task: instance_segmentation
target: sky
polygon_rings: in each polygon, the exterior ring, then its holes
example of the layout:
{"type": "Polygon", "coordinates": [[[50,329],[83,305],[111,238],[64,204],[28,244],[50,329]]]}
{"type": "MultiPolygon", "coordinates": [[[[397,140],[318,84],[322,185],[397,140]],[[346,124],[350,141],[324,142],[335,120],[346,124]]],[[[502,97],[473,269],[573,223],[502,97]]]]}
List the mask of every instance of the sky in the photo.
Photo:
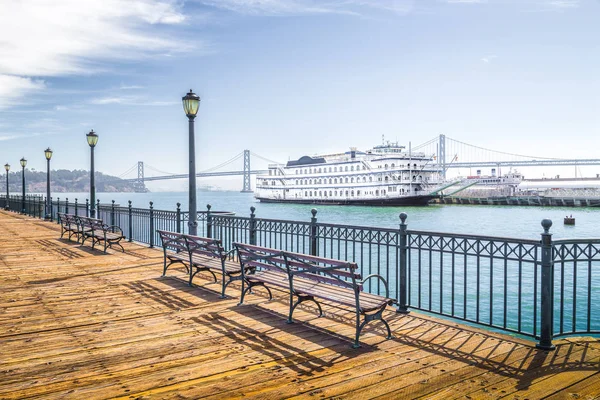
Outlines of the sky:
{"type": "MultiPolygon", "coordinates": [[[[100,136],[95,152],[96,171],[119,176],[143,160],[147,176],[164,172],[186,173],[188,164],[188,123],[180,101],[190,88],[202,98],[195,125],[197,171],[209,170],[248,149],[264,158],[281,162],[307,155],[346,151],[351,145],[366,150],[386,139],[416,146],[442,134],[461,142],[505,152],[556,158],[600,158],[600,0],[101,0],[0,0],[0,161],[18,168],[20,157],[28,158],[28,169],[45,170],[44,148],[53,148],[52,169],[89,169],[90,153],[84,135],[92,129],[100,136]]],[[[242,177],[199,180],[199,184],[209,184],[230,189],[241,189],[242,177]]],[[[150,190],[187,190],[186,180],[149,183],[150,190]]],[[[580,168],[579,175],[595,176],[600,167],[580,168]]],[[[253,156],[252,168],[265,168],[267,162],[253,156]]],[[[553,176],[555,170],[537,170],[533,175],[553,176]]],[[[240,159],[226,170],[242,169],[240,159]]]]}

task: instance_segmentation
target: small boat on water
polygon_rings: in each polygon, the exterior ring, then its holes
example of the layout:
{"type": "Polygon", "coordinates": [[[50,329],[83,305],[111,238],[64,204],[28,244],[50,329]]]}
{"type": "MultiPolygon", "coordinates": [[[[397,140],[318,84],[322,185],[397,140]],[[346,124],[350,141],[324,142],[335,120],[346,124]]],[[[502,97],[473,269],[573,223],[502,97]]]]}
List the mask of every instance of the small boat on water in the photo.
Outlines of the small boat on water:
{"type": "Polygon", "coordinates": [[[575,225],[575,218],[571,216],[566,216],[564,219],[564,224],[567,225],[575,225]]]}

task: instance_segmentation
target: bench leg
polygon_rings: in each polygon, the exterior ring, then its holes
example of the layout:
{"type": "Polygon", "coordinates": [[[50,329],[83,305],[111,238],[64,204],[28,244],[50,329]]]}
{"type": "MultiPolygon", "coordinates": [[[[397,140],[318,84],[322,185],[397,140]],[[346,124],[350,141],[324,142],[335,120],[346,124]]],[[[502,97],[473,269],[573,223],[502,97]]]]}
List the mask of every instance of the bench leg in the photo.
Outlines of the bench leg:
{"type": "Polygon", "coordinates": [[[200,272],[202,271],[206,271],[210,272],[213,276],[215,284],[218,281],[216,276],[213,271],[208,268],[201,268],[196,265],[192,265],[194,266],[190,266],[190,273],[189,286],[191,287],[193,286],[192,281],[195,275],[200,272]],[[193,272],[193,267],[197,268],[195,272],[193,272]]]}
{"type": "Polygon", "coordinates": [[[260,286],[264,287],[267,291],[269,295],[269,302],[273,298],[271,290],[262,282],[251,282],[243,280],[242,281],[242,292],[240,300],[241,301],[237,304],[242,306],[246,293],[252,293],[252,288],[257,287],[255,286],[260,286]],[[244,282],[248,283],[248,287],[244,288],[244,282]]]}
{"type": "Polygon", "coordinates": [[[355,340],[352,346],[354,348],[358,348],[362,346],[360,346],[359,337],[362,330],[366,324],[372,321],[378,320],[382,321],[386,328],[387,332],[386,340],[392,338],[391,330],[388,323],[384,320],[382,315],[384,310],[385,310],[386,306],[385,306],[373,314],[364,314],[365,316],[364,322],[360,323],[360,313],[357,309],[356,328],[357,326],[355,340]]]}
{"type": "Polygon", "coordinates": [[[293,319],[292,316],[295,309],[298,305],[305,301],[312,301],[317,305],[319,312],[319,316],[320,318],[323,314],[322,309],[319,303],[320,302],[317,302],[313,296],[301,295],[295,295],[299,298],[298,299],[292,306],[293,298],[293,293],[290,298],[290,311],[287,323],[293,323],[293,319]]]}

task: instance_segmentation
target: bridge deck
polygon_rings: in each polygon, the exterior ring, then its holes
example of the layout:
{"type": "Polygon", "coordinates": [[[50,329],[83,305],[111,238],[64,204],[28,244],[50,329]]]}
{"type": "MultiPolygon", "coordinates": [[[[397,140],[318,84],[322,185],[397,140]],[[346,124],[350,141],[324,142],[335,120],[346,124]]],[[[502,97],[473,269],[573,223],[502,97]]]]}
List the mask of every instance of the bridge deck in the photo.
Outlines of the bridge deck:
{"type": "Polygon", "coordinates": [[[600,393],[600,341],[584,338],[558,341],[557,351],[549,353],[535,350],[530,343],[505,336],[418,315],[387,314],[395,337],[385,341],[382,327],[374,324],[365,331],[363,349],[352,350],[353,314],[330,305],[325,308],[326,317],[317,319],[311,306],[298,310],[296,324],[286,325],[286,297],[281,294],[269,303],[260,293],[248,298],[250,305],[236,306],[237,298],[218,299],[219,286],[200,279],[201,288],[188,288],[182,269],[161,279],[162,251],[126,243],[126,253],[114,252],[106,254],[60,239],[55,224],[0,211],[0,398],[138,398],[285,398],[293,396],[312,398],[491,398],[593,398],[600,393]]]}

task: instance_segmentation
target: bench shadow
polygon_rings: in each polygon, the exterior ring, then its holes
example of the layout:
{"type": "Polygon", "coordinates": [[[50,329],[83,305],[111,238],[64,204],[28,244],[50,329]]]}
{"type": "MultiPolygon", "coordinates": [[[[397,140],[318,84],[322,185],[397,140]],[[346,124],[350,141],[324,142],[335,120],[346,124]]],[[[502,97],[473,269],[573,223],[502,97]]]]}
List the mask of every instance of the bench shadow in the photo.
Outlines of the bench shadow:
{"type": "MultiPolygon", "coordinates": [[[[305,349],[295,346],[290,342],[280,340],[262,332],[241,324],[233,319],[226,317],[215,312],[210,312],[190,319],[195,322],[207,327],[224,336],[230,337],[238,343],[249,347],[254,351],[264,355],[279,365],[290,369],[303,376],[309,376],[324,371],[335,364],[338,359],[347,358],[348,354],[340,353],[332,359],[327,361],[307,353],[305,349]]],[[[310,331],[300,331],[292,325],[283,323],[273,327],[302,340],[306,340],[321,345],[324,340],[322,336],[310,335],[310,331]]]]}

